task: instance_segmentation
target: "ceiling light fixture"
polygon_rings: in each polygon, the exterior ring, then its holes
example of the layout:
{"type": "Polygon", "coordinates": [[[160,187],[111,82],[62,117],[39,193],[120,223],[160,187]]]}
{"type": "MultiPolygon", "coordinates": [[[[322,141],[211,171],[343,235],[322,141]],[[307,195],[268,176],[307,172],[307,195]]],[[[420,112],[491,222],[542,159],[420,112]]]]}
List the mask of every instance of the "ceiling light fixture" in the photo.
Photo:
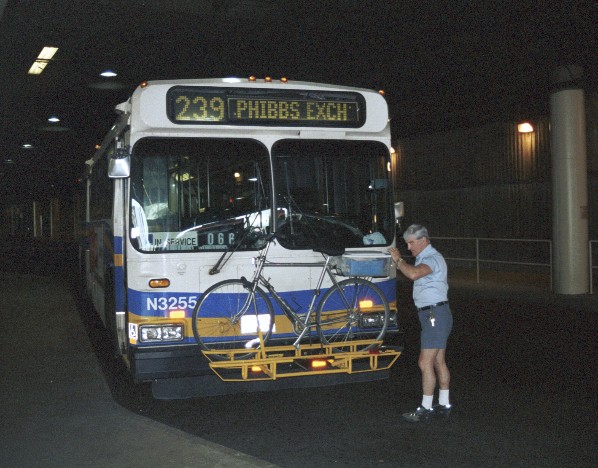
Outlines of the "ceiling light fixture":
{"type": "Polygon", "coordinates": [[[47,120],[49,121],[47,122],[55,123],[60,122],[60,120],[57,116],[53,115],[54,116],[50,116],[47,120]]]}
{"type": "Polygon", "coordinates": [[[42,73],[42,72],[58,50],[58,48],[54,47],[49,47],[45,46],[42,50],[35,61],[33,63],[28,72],[28,74],[38,75],[42,73]]]}
{"type": "Polygon", "coordinates": [[[100,72],[100,76],[109,78],[110,77],[116,77],[117,75],[117,73],[112,70],[106,70],[101,73],[100,72]]]}

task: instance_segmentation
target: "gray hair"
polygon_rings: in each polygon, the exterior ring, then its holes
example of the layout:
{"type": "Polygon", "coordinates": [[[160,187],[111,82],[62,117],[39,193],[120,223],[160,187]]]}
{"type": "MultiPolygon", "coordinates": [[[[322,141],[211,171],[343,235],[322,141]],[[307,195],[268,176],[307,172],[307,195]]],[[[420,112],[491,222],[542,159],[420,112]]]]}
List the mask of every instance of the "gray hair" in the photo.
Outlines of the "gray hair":
{"type": "Polygon", "coordinates": [[[404,231],[403,236],[404,240],[407,241],[407,238],[413,236],[417,239],[425,238],[429,238],[428,229],[422,225],[416,224],[411,225],[404,231]]]}

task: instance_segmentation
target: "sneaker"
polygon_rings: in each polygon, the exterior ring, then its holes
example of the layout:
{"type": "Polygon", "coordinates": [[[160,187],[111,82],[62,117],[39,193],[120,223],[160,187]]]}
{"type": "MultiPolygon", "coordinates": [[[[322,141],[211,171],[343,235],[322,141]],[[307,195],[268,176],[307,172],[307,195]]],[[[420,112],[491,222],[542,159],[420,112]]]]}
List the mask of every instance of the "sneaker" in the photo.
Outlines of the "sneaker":
{"type": "Polygon", "coordinates": [[[449,403],[449,405],[442,405],[438,404],[433,406],[433,408],[434,416],[448,418],[449,415],[451,411],[452,407],[449,403]]]}
{"type": "Polygon", "coordinates": [[[420,406],[416,410],[402,415],[404,419],[410,422],[425,422],[429,421],[432,417],[434,413],[434,409],[427,409],[420,406]]]}

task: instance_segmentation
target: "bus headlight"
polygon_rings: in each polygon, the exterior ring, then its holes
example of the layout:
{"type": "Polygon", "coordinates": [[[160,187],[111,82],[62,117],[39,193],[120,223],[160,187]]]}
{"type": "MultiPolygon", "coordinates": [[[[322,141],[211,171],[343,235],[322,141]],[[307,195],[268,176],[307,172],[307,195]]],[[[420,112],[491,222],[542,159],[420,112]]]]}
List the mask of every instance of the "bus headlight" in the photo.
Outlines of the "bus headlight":
{"type": "Polygon", "coordinates": [[[165,324],[167,325],[140,325],[140,342],[153,342],[176,341],[183,341],[183,325],[165,324]]]}
{"type": "MultiPolygon", "coordinates": [[[[360,319],[360,328],[380,328],[383,323],[383,313],[368,313],[362,315],[360,319]]],[[[388,320],[388,327],[393,328],[397,326],[397,316],[396,312],[390,312],[388,320]]]]}
{"type": "Polygon", "coordinates": [[[382,318],[381,314],[377,313],[370,313],[364,314],[361,318],[361,322],[360,326],[363,328],[379,328],[382,323],[382,318]]]}

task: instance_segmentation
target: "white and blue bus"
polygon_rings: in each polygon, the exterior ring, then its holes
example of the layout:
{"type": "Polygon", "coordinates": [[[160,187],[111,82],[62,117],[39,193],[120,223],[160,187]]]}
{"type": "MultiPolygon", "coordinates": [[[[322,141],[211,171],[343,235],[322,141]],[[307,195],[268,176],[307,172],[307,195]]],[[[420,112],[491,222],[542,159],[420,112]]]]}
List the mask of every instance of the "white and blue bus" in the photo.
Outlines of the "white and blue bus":
{"type": "MultiPolygon", "coordinates": [[[[245,79],[234,78],[143,82],[127,101],[115,107],[120,116],[86,167],[86,226],[81,253],[86,288],[94,306],[113,338],[115,351],[123,357],[136,381],[153,381],[155,385],[195,380],[199,388],[211,372],[194,337],[190,319],[201,293],[221,280],[253,276],[255,255],[264,246],[251,234],[277,232],[277,240],[267,255],[274,261],[320,263],[323,255],[312,250],[326,241],[341,246],[348,252],[377,252],[384,256],[395,241],[397,208],[393,198],[392,154],[388,107],[381,92],[340,86],[249,77],[245,79]]],[[[277,291],[299,310],[306,307],[320,269],[302,268],[272,268],[268,274],[277,291]]],[[[387,340],[397,334],[395,269],[391,267],[383,275],[370,279],[384,292],[392,311],[387,340]]],[[[283,339],[292,327],[288,319],[278,310],[272,339],[283,339]]]]}

